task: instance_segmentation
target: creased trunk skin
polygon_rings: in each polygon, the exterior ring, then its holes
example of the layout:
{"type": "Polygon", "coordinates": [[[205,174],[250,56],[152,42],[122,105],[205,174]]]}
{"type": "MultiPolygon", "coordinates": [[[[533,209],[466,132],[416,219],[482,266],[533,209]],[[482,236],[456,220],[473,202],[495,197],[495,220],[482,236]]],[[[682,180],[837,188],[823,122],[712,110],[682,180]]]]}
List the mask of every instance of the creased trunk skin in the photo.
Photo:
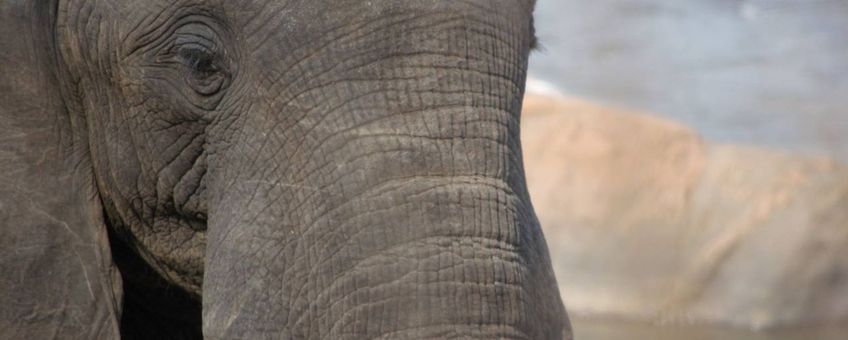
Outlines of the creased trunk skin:
{"type": "Polygon", "coordinates": [[[287,38],[293,40],[327,39],[320,50],[290,51],[287,57],[297,64],[269,74],[279,77],[258,91],[246,114],[222,118],[215,133],[220,138],[209,146],[209,224],[203,293],[204,335],[208,338],[397,338],[401,339],[458,337],[554,339],[570,333],[543,239],[525,188],[518,135],[519,114],[530,36],[529,7],[507,0],[491,2],[482,9],[477,2],[442,4],[415,2],[366,8],[341,8],[366,21],[348,23],[356,27],[314,36],[305,33],[287,38]],[[509,11],[527,11],[525,18],[509,11]]]}

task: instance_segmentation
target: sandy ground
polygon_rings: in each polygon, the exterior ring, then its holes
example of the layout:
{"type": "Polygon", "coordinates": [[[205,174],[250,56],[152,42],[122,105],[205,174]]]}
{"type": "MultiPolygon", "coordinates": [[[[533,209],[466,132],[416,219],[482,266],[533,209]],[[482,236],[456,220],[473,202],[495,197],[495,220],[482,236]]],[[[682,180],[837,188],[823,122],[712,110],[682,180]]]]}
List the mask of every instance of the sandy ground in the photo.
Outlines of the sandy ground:
{"type": "Polygon", "coordinates": [[[534,206],[544,228],[564,300],[572,315],[610,317],[673,323],[717,323],[752,328],[843,322],[848,321],[848,209],[848,168],[826,158],[814,158],[751,147],[711,143],[687,127],[646,114],[599,105],[551,93],[542,85],[531,82],[522,122],[522,139],[528,183],[534,206]]]}

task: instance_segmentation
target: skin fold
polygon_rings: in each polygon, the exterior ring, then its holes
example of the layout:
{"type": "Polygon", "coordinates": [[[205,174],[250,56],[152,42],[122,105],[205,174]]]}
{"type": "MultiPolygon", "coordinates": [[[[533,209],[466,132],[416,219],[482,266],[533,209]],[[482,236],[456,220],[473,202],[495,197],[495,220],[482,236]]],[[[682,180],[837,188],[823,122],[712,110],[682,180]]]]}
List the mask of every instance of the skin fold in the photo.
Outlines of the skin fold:
{"type": "Polygon", "coordinates": [[[486,338],[547,339],[570,338],[570,326],[554,279],[547,249],[527,193],[518,130],[528,54],[534,43],[531,0],[397,1],[83,1],[46,2],[11,1],[0,5],[0,62],[0,119],[0,172],[0,232],[0,290],[17,292],[1,297],[0,338],[191,338],[228,339],[486,338]]]}

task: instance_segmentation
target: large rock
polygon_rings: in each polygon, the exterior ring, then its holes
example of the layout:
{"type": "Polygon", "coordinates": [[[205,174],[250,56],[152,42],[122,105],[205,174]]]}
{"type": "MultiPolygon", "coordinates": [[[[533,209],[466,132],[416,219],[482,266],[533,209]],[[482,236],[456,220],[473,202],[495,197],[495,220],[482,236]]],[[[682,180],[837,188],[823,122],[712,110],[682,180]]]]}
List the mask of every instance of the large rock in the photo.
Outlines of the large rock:
{"type": "Polygon", "coordinates": [[[569,314],[599,317],[633,318],[675,322],[723,323],[756,328],[773,326],[848,321],[848,169],[829,160],[791,156],[760,149],[708,144],[690,129],[657,118],[556,96],[541,97],[527,96],[521,132],[529,187],[536,211],[543,226],[569,314]]]}

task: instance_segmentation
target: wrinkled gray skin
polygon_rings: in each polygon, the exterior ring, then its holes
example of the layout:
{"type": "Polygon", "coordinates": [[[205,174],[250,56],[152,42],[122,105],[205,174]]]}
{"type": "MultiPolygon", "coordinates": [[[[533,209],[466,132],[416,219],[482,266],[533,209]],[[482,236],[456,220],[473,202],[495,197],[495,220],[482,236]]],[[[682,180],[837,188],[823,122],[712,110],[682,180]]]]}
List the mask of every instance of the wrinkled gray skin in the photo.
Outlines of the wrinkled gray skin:
{"type": "Polygon", "coordinates": [[[571,336],[552,272],[547,250],[526,191],[518,131],[527,57],[533,43],[531,0],[425,0],[87,1],[34,2],[6,0],[0,6],[0,339],[198,338],[220,339],[471,338],[552,339],[571,336]]]}

